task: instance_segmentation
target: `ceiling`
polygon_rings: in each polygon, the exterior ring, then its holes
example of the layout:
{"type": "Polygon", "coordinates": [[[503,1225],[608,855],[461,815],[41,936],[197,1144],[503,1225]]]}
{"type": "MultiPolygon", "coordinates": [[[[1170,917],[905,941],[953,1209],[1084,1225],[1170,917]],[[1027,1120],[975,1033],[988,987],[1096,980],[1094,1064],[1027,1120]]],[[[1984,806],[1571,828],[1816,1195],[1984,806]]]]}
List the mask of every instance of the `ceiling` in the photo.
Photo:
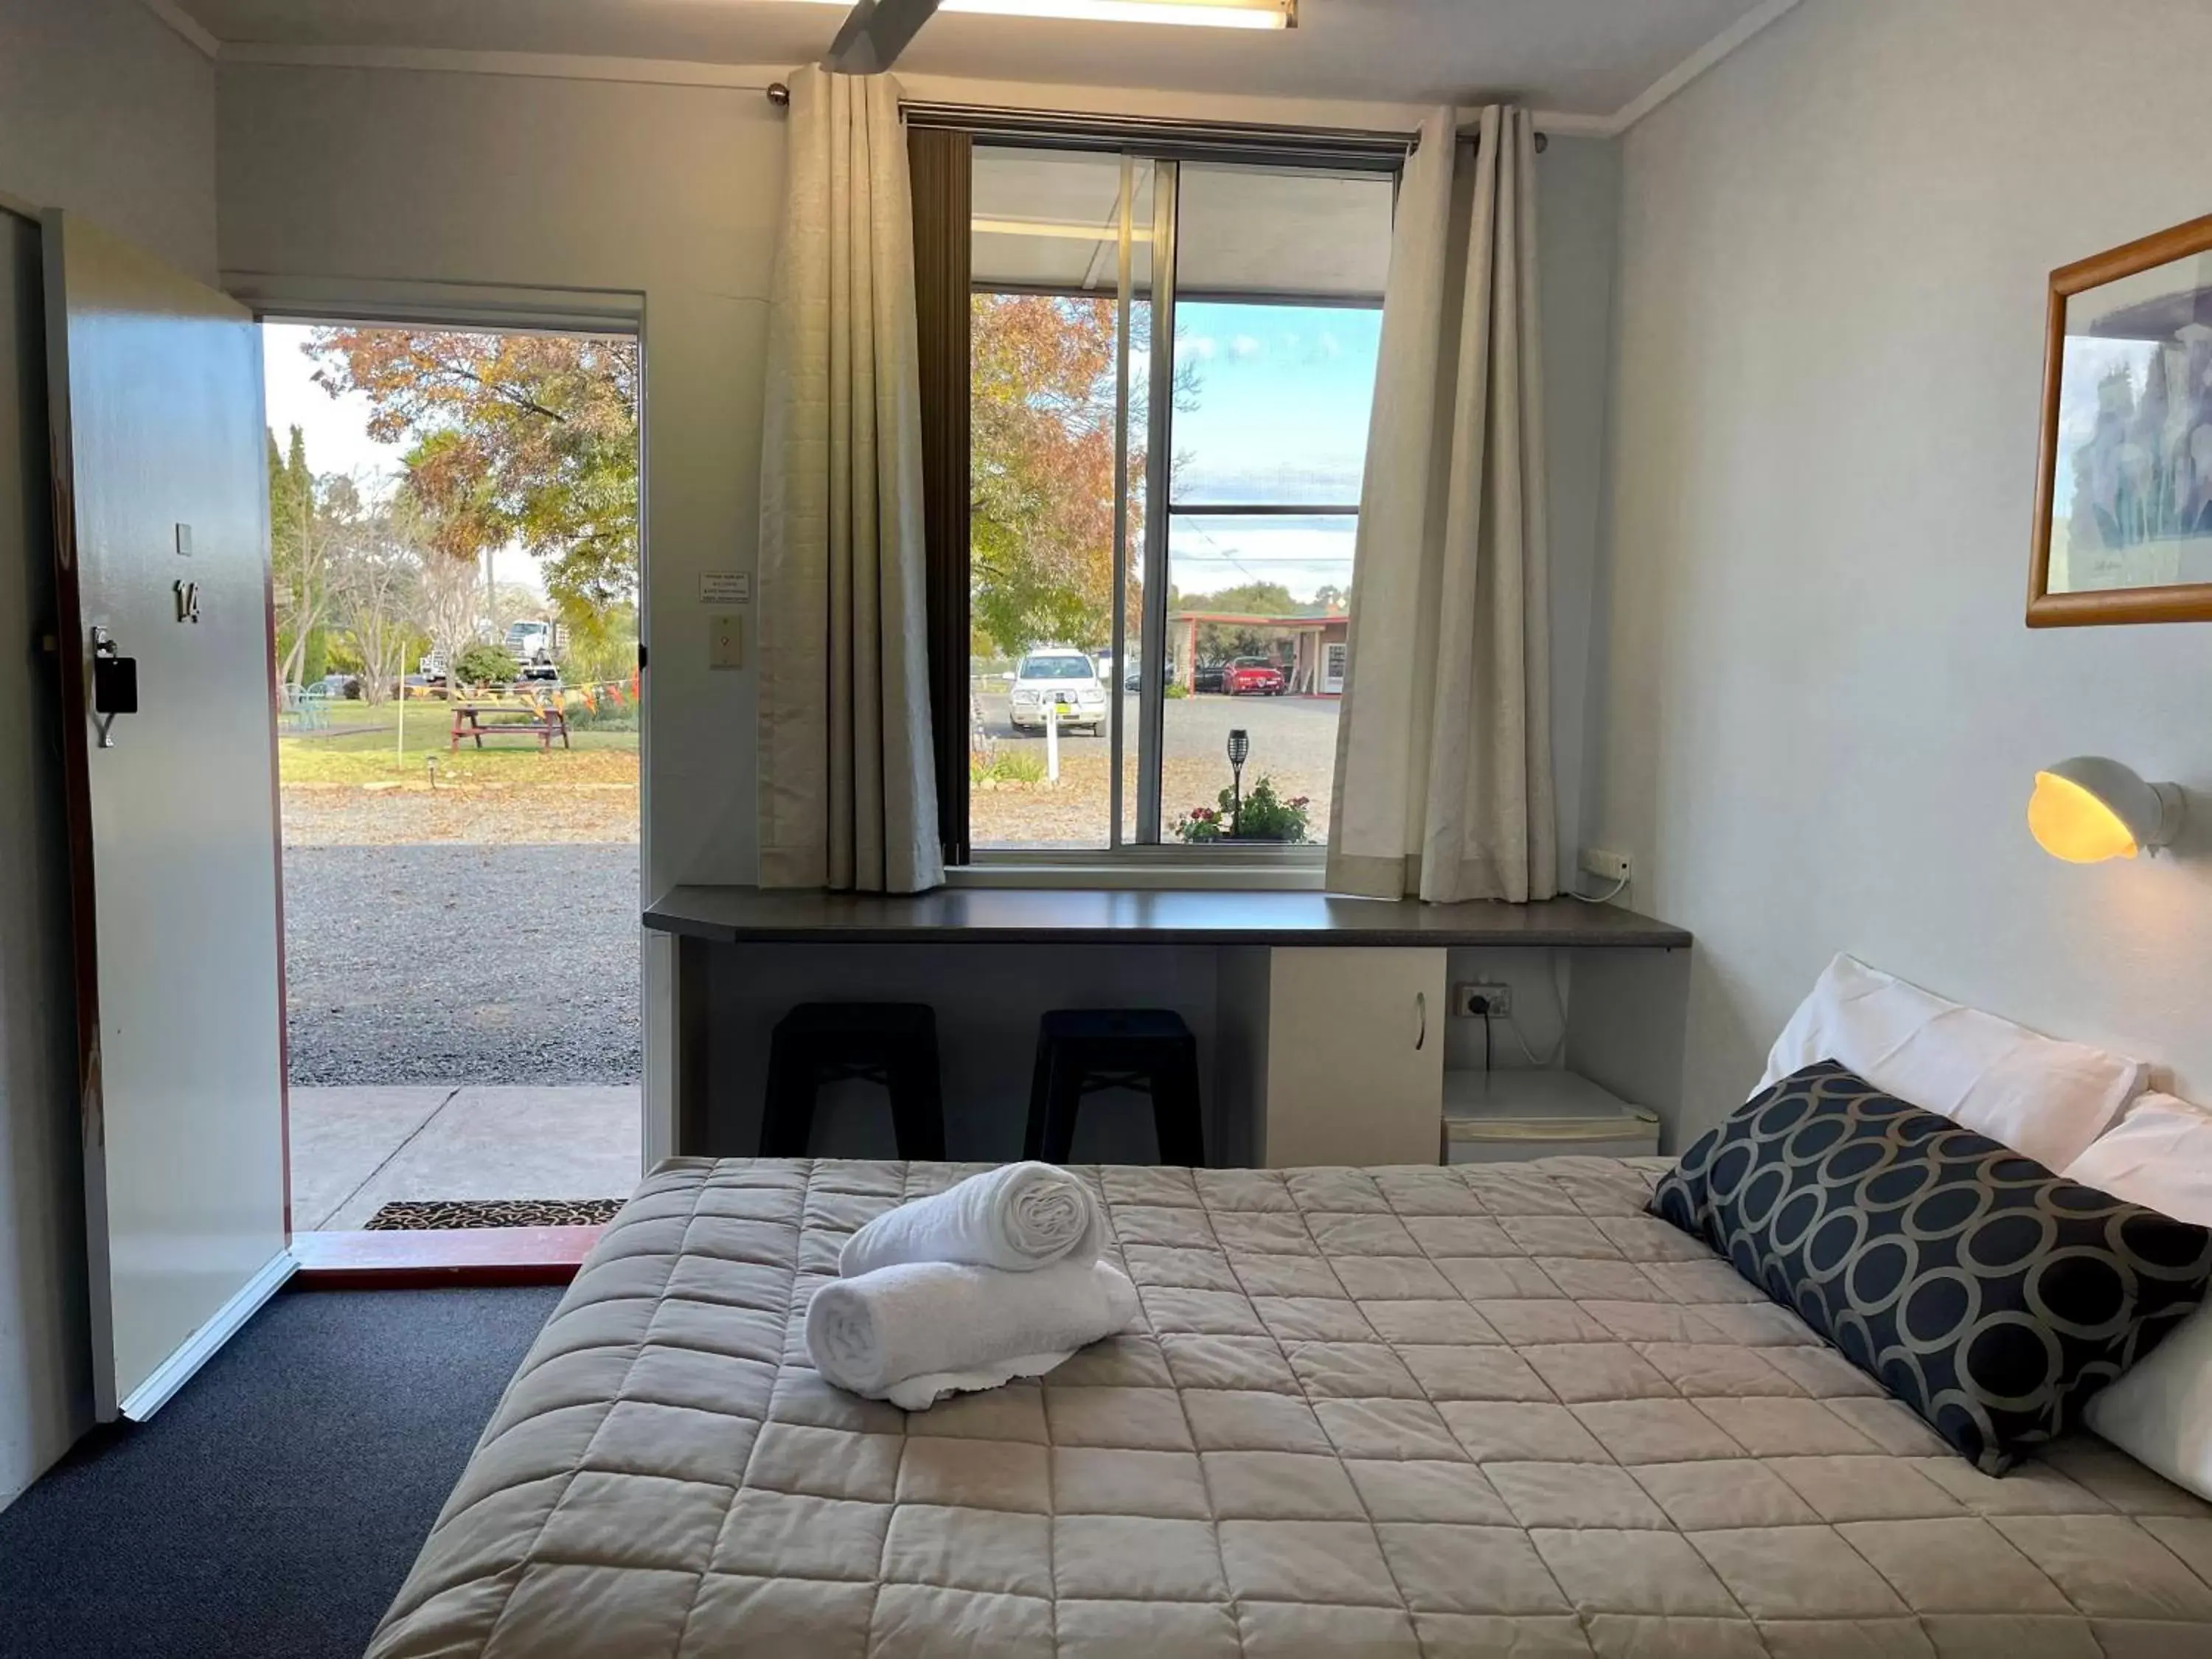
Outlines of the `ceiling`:
{"type": "MultiPolygon", "coordinates": [[[[942,14],[927,24],[898,65],[914,75],[1209,93],[1426,103],[1508,96],[1547,113],[1613,117],[1723,38],[1784,9],[1778,0],[1300,0],[1298,27],[1281,33],[942,14]]],[[[794,64],[820,57],[843,15],[837,7],[798,0],[159,0],[156,9],[182,12],[223,46],[526,52],[754,65],[794,64]]]]}

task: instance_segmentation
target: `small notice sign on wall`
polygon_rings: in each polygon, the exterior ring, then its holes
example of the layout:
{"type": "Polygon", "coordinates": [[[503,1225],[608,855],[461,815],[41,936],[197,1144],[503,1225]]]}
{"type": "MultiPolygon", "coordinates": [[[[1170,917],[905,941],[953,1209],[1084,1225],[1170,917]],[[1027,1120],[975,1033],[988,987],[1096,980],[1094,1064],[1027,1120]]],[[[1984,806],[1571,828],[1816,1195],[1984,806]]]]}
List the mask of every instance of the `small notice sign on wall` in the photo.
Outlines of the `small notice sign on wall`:
{"type": "Polygon", "coordinates": [[[700,603],[712,605],[749,604],[750,596],[750,572],[707,572],[700,575],[700,603]]]}

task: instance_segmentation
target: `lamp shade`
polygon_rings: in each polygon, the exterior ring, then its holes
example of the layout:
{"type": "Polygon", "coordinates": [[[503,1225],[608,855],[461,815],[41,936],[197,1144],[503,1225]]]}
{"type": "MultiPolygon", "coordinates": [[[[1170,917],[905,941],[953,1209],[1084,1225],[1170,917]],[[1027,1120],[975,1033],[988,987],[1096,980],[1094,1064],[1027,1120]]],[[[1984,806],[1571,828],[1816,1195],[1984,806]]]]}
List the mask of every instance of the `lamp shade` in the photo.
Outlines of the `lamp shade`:
{"type": "Polygon", "coordinates": [[[2104,757],[2079,756],[2037,772],[2027,814],[2030,830],[2043,850],[2067,862],[2090,863],[2134,855],[2169,845],[2179,830],[2185,808],[2181,790],[2172,783],[2148,783],[2124,764],[2104,757]]]}

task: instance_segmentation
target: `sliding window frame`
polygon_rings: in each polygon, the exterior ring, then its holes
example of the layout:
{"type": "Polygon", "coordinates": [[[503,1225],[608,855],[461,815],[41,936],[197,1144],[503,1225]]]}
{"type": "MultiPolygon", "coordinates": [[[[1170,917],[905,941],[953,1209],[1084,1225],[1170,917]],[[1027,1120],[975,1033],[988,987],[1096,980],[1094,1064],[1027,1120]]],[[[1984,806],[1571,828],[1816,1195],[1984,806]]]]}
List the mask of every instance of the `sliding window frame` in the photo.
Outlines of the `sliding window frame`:
{"type": "Polygon", "coordinates": [[[1133,269],[1134,155],[1127,149],[1121,154],[1117,198],[1115,490],[1113,544],[1110,558],[1109,582],[1113,606],[1110,634],[1114,681],[1105,689],[1110,702],[1109,769],[1109,852],[1117,855],[1122,848],[1127,741],[1125,708],[1127,617],[1127,592],[1129,531],[1129,419],[1133,269]]]}
{"type": "MultiPolygon", "coordinates": [[[[1150,267],[1150,337],[1141,623],[1139,659],[1138,807],[1135,841],[1139,846],[1156,847],[1162,842],[1163,750],[1164,726],[1169,507],[1171,486],[1177,204],[1181,163],[1173,160],[1153,161],[1154,217],[1150,267]]],[[[1117,811],[1115,826],[1118,845],[1120,823],[1117,811]]],[[[1121,424],[1127,426],[1125,394],[1121,424]]]]}
{"type": "MultiPolygon", "coordinates": [[[[1170,519],[1194,511],[1171,503],[1176,243],[1181,163],[1186,161],[1381,172],[1398,180],[1414,135],[1137,121],[962,106],[904,105],[913,186],[923,448],[932,728],[941,836],[947,866],[1062,866],[1098,859],[1143,866],[1306,867],[1320,861],[1323,848],[1212,846],[1201,849],[1164,842],[1162,804],[1170,519]],[[994,848],[976,860],[969,825],[970,445],[973,145],[978,138],[1012,147],[1118,154],[1123,165],[1117,279],[1115,508],[1111,579],[1114,595],[1108,843],[1095,854],[1048,848],[994,848]],[[1128,441],[1133,166],[1152,167],[1153,220],[1147,292],[1151,313],[1139,655],[1137,806],[1133,839],[1125,835],[1127,586],[1132,561],[1128,441]]],[[[1335,504],[1232,507],[1196,503],[1197,514],[1329,516],[1359,509],[1335,504]]],[[[1252,299],[1206,293],[1193,298],[1252,299]]]]}

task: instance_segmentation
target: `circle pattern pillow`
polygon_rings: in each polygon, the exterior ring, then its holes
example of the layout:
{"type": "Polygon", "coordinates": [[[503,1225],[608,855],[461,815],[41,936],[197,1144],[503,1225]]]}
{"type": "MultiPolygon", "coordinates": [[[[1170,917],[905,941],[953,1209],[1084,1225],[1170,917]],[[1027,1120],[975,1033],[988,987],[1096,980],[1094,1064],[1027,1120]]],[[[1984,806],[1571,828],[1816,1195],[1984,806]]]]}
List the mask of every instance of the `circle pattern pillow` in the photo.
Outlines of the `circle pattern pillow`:
{"type": "Polygon", "coordinates": [[[2016,1152],[1885,1093],[1834,1061],[1826,1061],[1800,1071],[1758,1095],[1692,1146],[1656,1188],[1651,1212],[1711,1243],[1747,1279],[1801,1317],[1985,1473],[1999,1474],[2027,1451],[2072,1429],[2089,1396],[2146,1353],[2200,1303],[2212,1273],[2212,1233],[2061,1178],[2016,1152]]]}

